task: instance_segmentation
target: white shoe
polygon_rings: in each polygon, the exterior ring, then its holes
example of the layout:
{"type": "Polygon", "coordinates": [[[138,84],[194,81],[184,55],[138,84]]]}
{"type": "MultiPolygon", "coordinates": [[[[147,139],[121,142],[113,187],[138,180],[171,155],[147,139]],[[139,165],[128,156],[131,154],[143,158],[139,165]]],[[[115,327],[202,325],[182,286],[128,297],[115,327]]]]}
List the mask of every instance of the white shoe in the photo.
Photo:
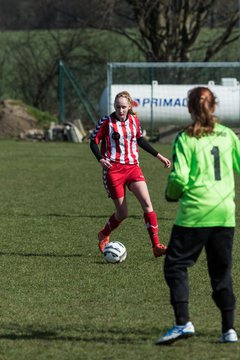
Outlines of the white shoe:
{"type": "Polygon", "coordinates": [[[227,332],[223,333],[221,337],[220,338],[220,342],[225,343],[233,343],[238,342],[238,337],[236,331],[233,329],[229,329],[227,332]]]}
{"type": "Polygon", "coordinates": [[[187,338],[194,335],[195,331],[193,324],[190,322],[189,322],[184,325],[176,325],[174,326],[170,329],[161,337],[154,343],[157,345],[161,345],[170,344],[177,340],[185,338],[187,338]]]}

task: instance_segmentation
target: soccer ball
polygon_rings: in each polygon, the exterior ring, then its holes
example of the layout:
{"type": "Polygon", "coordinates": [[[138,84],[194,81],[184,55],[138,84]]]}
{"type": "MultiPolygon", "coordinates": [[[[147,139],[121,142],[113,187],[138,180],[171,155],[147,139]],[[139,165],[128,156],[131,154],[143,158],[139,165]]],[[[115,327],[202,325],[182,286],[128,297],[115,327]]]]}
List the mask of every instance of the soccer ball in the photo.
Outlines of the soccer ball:
{"type": "Polygon", "coordinates": [[[103,253],[105,261],[109,263],[120,263],[124,261],[126,259],[127,255],[127,251],[125,246],[120,242],[116,241],[117,242],[109,242],[106,246],[103,253]]]}

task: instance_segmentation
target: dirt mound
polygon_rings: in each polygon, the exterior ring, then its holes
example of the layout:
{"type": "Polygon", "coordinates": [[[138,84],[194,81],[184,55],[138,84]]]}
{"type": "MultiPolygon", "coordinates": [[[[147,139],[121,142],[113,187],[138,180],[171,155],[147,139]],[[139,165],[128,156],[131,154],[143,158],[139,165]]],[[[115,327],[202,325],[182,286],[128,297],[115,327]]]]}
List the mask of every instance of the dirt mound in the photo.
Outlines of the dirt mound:
{"type": "Polygon", "coordinates": [[[29,114],[25,105],[19,101],[9,100],[0,101],[0,138],[13,138],[20,137],[28,131],[36,127],[36,119],[29,114]]]}

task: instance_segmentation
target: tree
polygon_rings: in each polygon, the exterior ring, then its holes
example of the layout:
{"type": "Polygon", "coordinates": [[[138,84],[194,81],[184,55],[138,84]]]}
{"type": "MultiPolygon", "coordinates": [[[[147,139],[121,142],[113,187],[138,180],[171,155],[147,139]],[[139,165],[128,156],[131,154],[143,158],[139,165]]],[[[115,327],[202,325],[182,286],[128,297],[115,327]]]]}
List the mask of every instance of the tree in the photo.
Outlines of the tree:
{"type": "MultiPolygon", "coordinates": [[[[136,0],[125,0],[129,7],[128,12],[130,16],[125,13],[120,14],[130,19],[137,24],[138,29],[137,34],[131,29],[126,29],[119,26],[112,27],[112,30],[121,34],[128,38],[136,45],[145,56],[147,61],[160,62],[186,62],[190,60],[190,55],[196,43],[198,37],[204,26],[208,26],[211,21],[217,2],[216,0],[136,0]]],[[[240,18],[240,13],[237,5],[233,8],[225,6],[225,15],[221,27],[214,37],[210,37],[201,45],[203,52],[203,57],[201,60],[206,62],[210,60],[223,48],[229,44],[239,39],[240,34],[235,31],[240,18]]],[[[115,8],[118,13],[117,2],[115,2],[115,8]]]]}
{"type": "Polygon", "coordinates": [[[86,61],[87,65],[91,61],[87,52],[89,48],[79,31],[70,30],[65,32],[49,31],[40,32],[34,31],[27,31],[20,37],[9,40],[7,48],[8,56],[11,57],[11,65],[13,69],[12,73],[15,74],[9,79],[10,85],[9,86],[15,93],[16,98],[21,94],[21,99],[29,104],[43,110],[47,109],[53,112],[56,112],[56,104],[58,73],[59,61],[60,59],[70,64],[76,63],[81,59],[82,68],[86,61]],[[81,49],[85,56],[79,55],[79,49],[81,49]]]}
{"type": "MultiPolygon", "coordinates": [[[[87,96],[90,103],[95,104],[99,99],[106,80],[105,74],[107,49],[99,37],[97,43],[95,40],[95,32],[79,29],[80,30],[72,29],[68,30],[62,30],[26,31],[9,37],[6,43],[5,50],[5,55],[8,60],[8,71],[5,75],[5,91],[8,97],[19,99],[30,105],[53,114],[58,114],[58,100],[59,60],[62,60],[69,68],[74,75],[75,80],[87,96]]],[[[64,86],[65,104],[65,114],[69,119],[80,118],[86,126],[92,125],[92,119],[89,118],[80,99],[76,91],[67,77],[65,76],[64,86]]],[[[2,79],[0,82],[0,92],[1,94],[2,79]]],[[[0,70],[1,68],[1,56],[0,58],[0,70]]]]}

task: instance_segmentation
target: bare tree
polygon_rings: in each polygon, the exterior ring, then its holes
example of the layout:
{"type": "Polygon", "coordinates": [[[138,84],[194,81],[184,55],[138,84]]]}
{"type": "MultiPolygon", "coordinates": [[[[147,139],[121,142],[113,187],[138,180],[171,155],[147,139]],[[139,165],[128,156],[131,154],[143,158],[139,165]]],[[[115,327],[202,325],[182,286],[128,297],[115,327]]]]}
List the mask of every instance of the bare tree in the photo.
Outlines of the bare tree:
{"type": "MultiPolygon", "coordinates": [[[[78,31],[74,30],[70,30],[65,32],[51,31],[45,32],[26,31],[23,37],[8,42],[8,52],[12,60],[13,74],[10,86],[17,95],[21,94],[22,100],[32,105],[41,109],[53,110],[53,106],[56,107],[56,102],[59,60],[61,59],[70,64],[79,61],[81,56],[75,52],[81,47],[86,50],[86,45],[83,41],[78,31]],[[54,95],[54,102],[52,97],[54,95]]],[[[80,60],[84,63],[83,59],[80,60]]]]}
{"type": "MultiPolygon", "coordinates": [[[[86,95],[90,104],[93,106],[99,98],[107,76],[103,70],[106,66],[106,58],[107,50],[100,40],[96,43],[93,32],[73,29],[65,31],[58,31],[54,30],[44,31],[26,31],[19,36],[8,40],[8,44],[5,50],[6,58],[11,59],[6,77],[6,83],[8,91],[8,96],[19,99],[30,105],[53,114],[57,115],[59,110],[58,102],[59,68],[59,60],[63,61],[71,71],[75,81],[78,85],[78,90],[73,87],[68,77],[64,75],[65,114],[70,120],[80,116],[86,126],[93,122],[87,115],[80,97],[78,93],[81,89],[82,95],[86,95]]],[[[0,91],[2,84],[0,81],[0,91]]]]}
{"type": "MultiPolygon", "coordinates": [[[[137,24],[138,32],[118,26],[112,27],[112,30],[117,32],[125,36],[135,44],[145,56],[148,61],[166,61],[164,62],[179,61],[183,62],[190,60],[190,54],[203,27],[207,25],[210,20],[217,3],[217,0],[125,0],[129,7],[129,17],[125,12],[120,15],[131,18],[137,24]]],[[[203,52],[203,56],[202,61],[208,61],[222,49],[227,45],[239,39],[239,33],[235,32],[240,16],[239,9],[235,6],[228,15],[224,17],[221,27],[214,37],[209,37],[205,43],[201,44],[203,52]]],[[[117,2],[115,2],[115,8],[118,13],[117,2]]]]}

